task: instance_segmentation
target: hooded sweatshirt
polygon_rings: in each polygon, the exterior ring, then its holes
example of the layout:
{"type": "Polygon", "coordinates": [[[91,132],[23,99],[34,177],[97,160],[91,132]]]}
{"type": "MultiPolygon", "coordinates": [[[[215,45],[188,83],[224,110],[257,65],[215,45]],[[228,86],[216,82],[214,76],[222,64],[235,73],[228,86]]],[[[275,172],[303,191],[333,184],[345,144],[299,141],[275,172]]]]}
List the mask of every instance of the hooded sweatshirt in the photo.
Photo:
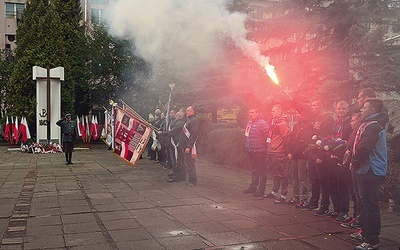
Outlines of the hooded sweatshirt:
{"type": "Polygon", "coordinates": [[[357,131],[353,147],[353,154],[351,162],[354,171],[358,174],[367,174],[370,168],[375,176],[386,176],[387,168],[387,150],[385,125],[388,121],[388,115],[385,113],[377,113],[369,116],[361,121],[361,124],[357,131]]]}

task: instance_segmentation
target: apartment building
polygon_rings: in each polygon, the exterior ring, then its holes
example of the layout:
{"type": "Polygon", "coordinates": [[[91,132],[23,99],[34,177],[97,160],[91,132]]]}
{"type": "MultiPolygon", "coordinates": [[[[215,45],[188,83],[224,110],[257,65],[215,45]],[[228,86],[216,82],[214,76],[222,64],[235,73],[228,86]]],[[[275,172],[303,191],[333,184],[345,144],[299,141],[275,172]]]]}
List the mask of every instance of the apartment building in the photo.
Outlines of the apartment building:
{"type": "MultiPolygon", "coordinates": [[[[25,4],[26,0],[0,0],[0,49],[8,48],[13,50],[16,46],[16,33],[18,21],[20,20],[23,12],[25,8],[25,4]]],[[[81,3],[84,21],[90,25],[92,19],[96,22],[100,23],[104,21],[105,13],[106,9],[116,0],[81,0],[81,3]]]]}

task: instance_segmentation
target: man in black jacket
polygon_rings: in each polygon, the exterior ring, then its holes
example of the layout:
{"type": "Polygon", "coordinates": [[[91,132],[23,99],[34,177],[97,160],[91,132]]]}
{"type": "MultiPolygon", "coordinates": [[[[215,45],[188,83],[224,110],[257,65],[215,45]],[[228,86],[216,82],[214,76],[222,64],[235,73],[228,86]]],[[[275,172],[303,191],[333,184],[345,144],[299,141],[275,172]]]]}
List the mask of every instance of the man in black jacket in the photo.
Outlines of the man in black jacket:
{"type": "Polygon", "coordinates": [[[178,148],[182,129],[185,123],[184,116],[185,118],[185,113],[182,109],[177,112],[171,110],[170,114],[171,118],[171,122],[169,128],[165,131],[160,131],[166,138],[167,151],[172,169],[172,173],[169,176],[168,182],[172,182],[183,181],[185,178],[185,171],[183,167],[183,154],[179,152],[178,148]]]}
{"type": "Polygon", "coordinates": [[[66,165],[71,164],[73,164],[71,160],[72,156],[72,152],[74,147],[74,142],[78,133],[76,121],[71,120],[71,114],[67,114],[65,117],[56,122],[57,125],[61,127],[62,139],[64,150],[65,151],[66,165]]]}
{"type": "Polygon", "coordinates": [[[195,110],[193,106],[189,106],[186,110],[186,114],[187,118],[186,122],[183,127],[181,137],[179,142],[180,146],[184,152],[184,165],[187,171],[188,175],[188,180],[187,185],[190,187],[194,187],[197,182],[197,174],[195,164],[195,158],[197,157],[196,142],[198,137],[199,131],[199,127],[200,123],[199,120],[195,114],[195,110]]]}

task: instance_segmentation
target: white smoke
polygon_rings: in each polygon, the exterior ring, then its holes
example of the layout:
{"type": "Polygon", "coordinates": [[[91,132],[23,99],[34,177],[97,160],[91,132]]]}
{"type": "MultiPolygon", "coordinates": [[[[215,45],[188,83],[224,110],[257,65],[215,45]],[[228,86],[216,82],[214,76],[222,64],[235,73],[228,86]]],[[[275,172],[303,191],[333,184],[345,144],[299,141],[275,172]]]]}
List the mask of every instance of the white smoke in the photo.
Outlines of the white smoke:
{"type": "Polygon", "coordinates": [[[118,0],[110,11],[110,32],[114,35],[122,37],[129,37],[135,41],[135,50],[138,55],[153,66],[153,70],[158,74],[164,70],[178,74],[194,70],[197,66],[212,63],[219,57],[220,45],[222,40],[229,38],[248,56],[253,58],[262,65],[268,64],[269,58],[261,55],[258,45],[254,42],[246,39],[247,31],[245,27],[246,13],[230,13],[226,8],[227,0],[118,0]]]}

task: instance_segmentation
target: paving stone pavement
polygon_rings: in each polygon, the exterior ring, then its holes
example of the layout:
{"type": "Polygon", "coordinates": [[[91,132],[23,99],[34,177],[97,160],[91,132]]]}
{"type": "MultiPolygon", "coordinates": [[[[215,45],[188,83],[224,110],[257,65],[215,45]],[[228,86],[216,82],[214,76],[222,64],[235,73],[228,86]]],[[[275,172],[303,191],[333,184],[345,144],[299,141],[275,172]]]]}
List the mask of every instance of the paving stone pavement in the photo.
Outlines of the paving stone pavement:
{"type": "MultiPolygon", "coordinates": [[[[187,187],[184,182],[174,183],[167,183],[166,178],[169,171],[154,162],[142,158],[135,168],[114,156],[105,145],[97,144],[86,150],[76,150],[73,156],[73,165],[64,165],[63,154],[28,154],[16,151],[8,151],[7,145],[0,146],[0,223],[1,249],[206,249],[210,250],[229,249],[352,249],[358,244],[349,240],[348,236],[353,230],[342,228],[334,219],[314,216],[314,211],[301,211],[290,205],[276,205],[271,199],[257,198],[242,193],[249,183],[250,175],[244,170],[231,169],[210,163],[200,157],[196,162],[199,179],[196,187],[187,187]]],[[[382,203],[382,220],[381,249],[399,249],[400,241],[400,213],[387,211],[387,207],[382,203]]],[[[273,183],[268,182],[269,190],[273,183]]]]}

